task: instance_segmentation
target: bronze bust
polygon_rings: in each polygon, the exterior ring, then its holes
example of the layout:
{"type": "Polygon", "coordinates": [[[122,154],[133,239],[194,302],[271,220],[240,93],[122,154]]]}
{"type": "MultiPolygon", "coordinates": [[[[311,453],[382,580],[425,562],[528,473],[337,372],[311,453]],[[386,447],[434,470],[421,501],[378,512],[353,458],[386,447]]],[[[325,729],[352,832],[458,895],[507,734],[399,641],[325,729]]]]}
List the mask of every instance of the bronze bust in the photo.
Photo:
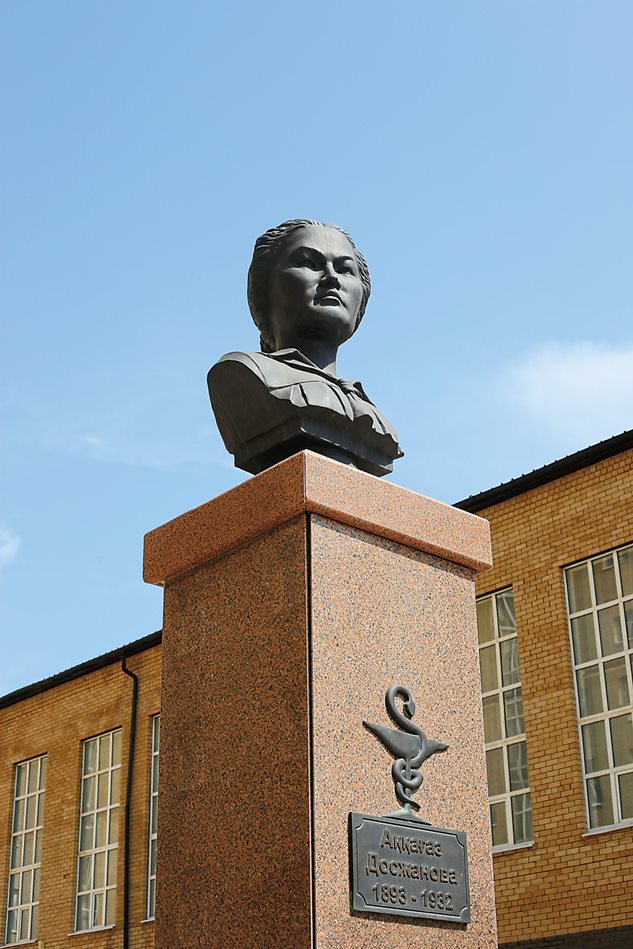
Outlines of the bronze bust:
{"type": "Polygon", "coordinates": [[[254,474],[306,448],[379,476],[391,472],[394,459],[403,456],[395,429],[368,398],[361,384],[337,378],[336,371],[337,348],[352,336],[362,319],[371,290],[368,266],[347,232],[336,226],[309,220],[289,220],[258,237],[248,275],[248,304],[254,321],[260,332],[260,353],[233,352],[222,357],[207,373],[210,399],[222,438],[237,466],[254,474]]]}

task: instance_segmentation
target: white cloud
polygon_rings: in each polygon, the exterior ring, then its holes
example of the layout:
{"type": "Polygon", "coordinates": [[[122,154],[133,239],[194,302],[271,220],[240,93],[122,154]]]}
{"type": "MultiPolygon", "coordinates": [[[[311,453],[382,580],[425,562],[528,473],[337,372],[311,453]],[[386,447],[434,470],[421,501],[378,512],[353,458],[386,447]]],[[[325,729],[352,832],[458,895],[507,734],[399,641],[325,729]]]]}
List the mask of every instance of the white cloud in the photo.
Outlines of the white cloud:
{"type": "Polygon", "coordinates": [[[8,528],[0,527],[0,568],[5,567],[14,560],[21,543],[20,537],[8,528]]]}
{"type": "Polygon", "coordinates": [[[589,444],[633,427],[633,345],[616,347],[594,342],[581,342],[569,344],[549,343],[531,351],[509,368],[503,379],[505,393],[516,403],[538,424],[548,431],[565,436],[575,443],[589,444]]]}

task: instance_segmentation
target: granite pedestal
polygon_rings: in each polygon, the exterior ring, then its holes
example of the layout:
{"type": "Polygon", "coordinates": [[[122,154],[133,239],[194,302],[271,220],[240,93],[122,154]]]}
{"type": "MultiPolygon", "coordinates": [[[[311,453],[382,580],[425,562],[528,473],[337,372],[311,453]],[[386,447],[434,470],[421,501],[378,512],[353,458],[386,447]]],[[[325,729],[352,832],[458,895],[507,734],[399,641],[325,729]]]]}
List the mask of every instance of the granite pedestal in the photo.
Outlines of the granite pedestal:
{"type": "Polygon", "coordinates": [[[160,949],[359,947],[492,947],[497,945],[478,666],[473,575],[491,563],[488,522],[305,450],[146,536],[144,579],[164,586],[164,609],[156,947],[160,949]],[[423,765],[424,782],[416,797],[426,820],[467,833],[472,922],[461,924],[351,913],[349,895],[347,818],[350,811],[379,816],[395,810],[390,755],[362,726],[363,719],[387,723],[383,695],[395,682],[408,686],[417,703],[416,719],[430,736],[451,746],[423,765]]]}

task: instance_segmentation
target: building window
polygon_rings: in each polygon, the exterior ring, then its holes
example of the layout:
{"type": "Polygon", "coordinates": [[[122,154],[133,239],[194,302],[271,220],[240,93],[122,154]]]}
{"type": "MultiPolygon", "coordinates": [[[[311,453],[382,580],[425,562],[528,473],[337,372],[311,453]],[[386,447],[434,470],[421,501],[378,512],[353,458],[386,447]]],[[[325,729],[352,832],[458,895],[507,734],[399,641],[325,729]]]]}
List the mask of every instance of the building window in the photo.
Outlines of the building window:
{"type": "Polygon", "coordinates": [[[121,747],[121,728],[83,742],[83,771],[81,795],[75,929],[79,931],[88,930],[114,925],[118,844],[121,747]]]}
{"type": "Polygon", "coordinates": [[[633,544],[575,565],[565,569],[566,590],[583,763],[588,825],[591,829],[615,825],[633,820],[633,687],[632,674],[633,652],[633,544]]]}
{"type": "Polygon", "coordinates": [[[41,756],[17,765],[16,771],[11,840],[6,930],[6,944],[14,944],[34,940],[37,934],[43,818],[47,756],[41,756]]]}
{"type": "Polygon", "coordinates": [[[156,883],[157,820],[158,790],[160,735],[160,715],[155,715],[152,720],[152,744],[150,794],[149,852],[148,873],[148,888],[147,919],[153,919],[155,915],[156,883]]]}
{"type": "Polygon", "coordinates": [[[512,589],[477,599],[478,637],[489,798],[493,848],[503,849],[532,842],[532,813],[530,796],[517,637],[512,589]]]}

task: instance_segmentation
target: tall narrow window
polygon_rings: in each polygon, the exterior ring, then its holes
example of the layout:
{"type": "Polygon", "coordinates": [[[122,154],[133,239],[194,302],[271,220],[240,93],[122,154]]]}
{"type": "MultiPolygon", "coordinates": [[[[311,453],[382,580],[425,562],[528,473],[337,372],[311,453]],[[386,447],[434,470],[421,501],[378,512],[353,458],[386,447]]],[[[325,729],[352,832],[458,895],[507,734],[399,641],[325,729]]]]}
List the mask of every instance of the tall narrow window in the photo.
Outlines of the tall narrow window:
{"type": "Polygon", "coordinates": [[[44,802],[47,759],[45,755],[19,764],[16,769],[14,800],[12,820],[6,929],[6,944],[14,944],[34,940],[37,934],[44,802]]]}
{"type": "Polygon", "coordinates": [[[160,715],[155,715],[152,720],[152,758],[150,788],[150,813],[149,836],[148,885],[147,918],[152,920],[155,915],[156,883],[157,818],[160,739],[160,715]]]}
{"type": "Polygon", "coordinates": [[[532,842],[532,815],[530,795],[517,636],[512,588],[497,593],[477,600],[477,610],[480,668],[490,810],[493,848],[503,849],[532,842]]]}
{"type": "Polygon", "coordinates": [[[114,925],[118,844],[121,748],[121,729],[84,741],[83,750],[83,772],[81,793],[76,913],[75,931],[89,930],[114,925]]]}
{"type": "Polygon", "coordinates": [[[568,612],[573,655],[578,714],[583,761],[588,824],[591,829],[615,825],[633,820],[633,681],[632,677],[633,651],[633,544],[575,565],[565,569],[568,612]]]}

